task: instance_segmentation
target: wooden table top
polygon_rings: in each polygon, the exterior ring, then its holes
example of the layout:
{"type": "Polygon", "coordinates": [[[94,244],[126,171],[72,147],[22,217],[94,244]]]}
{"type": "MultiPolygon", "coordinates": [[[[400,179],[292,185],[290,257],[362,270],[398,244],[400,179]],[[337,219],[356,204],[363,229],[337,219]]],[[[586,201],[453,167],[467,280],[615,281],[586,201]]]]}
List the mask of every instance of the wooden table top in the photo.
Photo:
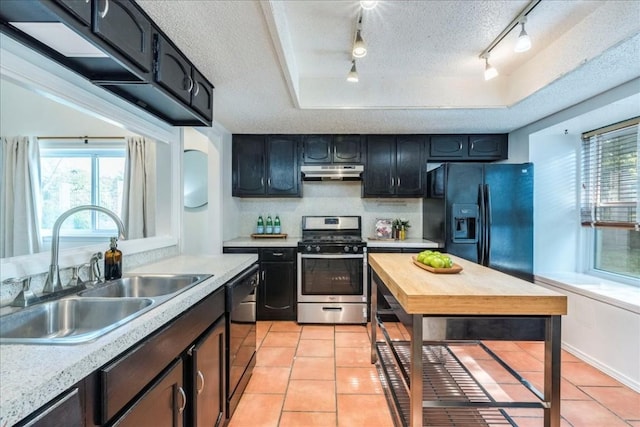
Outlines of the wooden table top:
{"type": "Polygon", "coordinates": [[[565,315],[567,311],[567,300],[566,296],[543,287],[451,255],[453,261],[464,268],[459,274],[436,274],[422,269],[412,263],[412,254],[402,253],[373,253],[368,255],[369,264],[408,314],[461,315],[565,315]]]}

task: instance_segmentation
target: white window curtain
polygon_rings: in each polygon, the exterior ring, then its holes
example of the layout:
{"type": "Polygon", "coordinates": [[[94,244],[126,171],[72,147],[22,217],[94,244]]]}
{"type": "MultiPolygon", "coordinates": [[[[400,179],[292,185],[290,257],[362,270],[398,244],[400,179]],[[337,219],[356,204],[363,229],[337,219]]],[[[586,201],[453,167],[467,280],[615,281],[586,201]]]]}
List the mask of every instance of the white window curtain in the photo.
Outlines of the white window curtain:
{"type": "Polygon", "coordinates": [[[155,236],[156,198],[156,146],[154,141],[140,137],[129,137],[127,141],[123,190],[123,200],[121,217],[126,228],[127,240],[155,236]]]}
{"type": "Polygon", "coordinates": [[[41,248],[41,239],[39,227],[40,211],[40,188],[39,151],[37,142],[34,138],[20,136],[16,137],[2,137],[2,179],[0,187],[0,235],[0,258],[24,255],[40,252],[41,248]]]}

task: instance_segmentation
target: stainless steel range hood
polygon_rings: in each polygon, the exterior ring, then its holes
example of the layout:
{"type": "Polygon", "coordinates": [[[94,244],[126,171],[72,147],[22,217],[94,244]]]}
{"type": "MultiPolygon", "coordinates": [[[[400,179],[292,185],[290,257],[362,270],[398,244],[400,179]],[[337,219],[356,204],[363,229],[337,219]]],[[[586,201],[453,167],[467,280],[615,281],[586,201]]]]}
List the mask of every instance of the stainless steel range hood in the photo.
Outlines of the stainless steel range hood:
{"type": "Polygon", "coordinates": [[[303,180],[308,181],[333,180],[336,181],[350,181],[361,180],[361,176],[364,170],[364,165],[305,165],[301,167],[301,171],[303,180]]]}

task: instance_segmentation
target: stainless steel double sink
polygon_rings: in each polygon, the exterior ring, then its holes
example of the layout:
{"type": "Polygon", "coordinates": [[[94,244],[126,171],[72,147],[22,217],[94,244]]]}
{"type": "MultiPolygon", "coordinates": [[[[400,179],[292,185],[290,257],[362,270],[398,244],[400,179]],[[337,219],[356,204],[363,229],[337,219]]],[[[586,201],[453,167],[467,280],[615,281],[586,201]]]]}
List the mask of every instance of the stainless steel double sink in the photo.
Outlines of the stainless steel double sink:
{"type": "Polygon", "coordinates": [[[77,344],[91,341],[138,317],[178,294],[211,277],[210,275],[152,275],[147,274],[125,277],[102,284],[98,287],[85,290],[75,296],[38,304],[4,316],[0,317],[0,344],[77,344]]]}

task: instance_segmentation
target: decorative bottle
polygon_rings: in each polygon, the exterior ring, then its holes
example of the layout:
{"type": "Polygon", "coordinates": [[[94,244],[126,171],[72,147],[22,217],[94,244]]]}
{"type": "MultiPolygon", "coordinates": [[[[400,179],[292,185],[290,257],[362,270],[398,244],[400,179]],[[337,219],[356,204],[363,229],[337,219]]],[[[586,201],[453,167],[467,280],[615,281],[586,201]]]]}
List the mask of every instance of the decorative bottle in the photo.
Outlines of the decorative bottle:
{"type": "Polygon", "coordinates": [[[104,257],[104,272],[105,280],[111,280],[118,279],[122,277],[122,253],[117,247],[117,238],[113,236],[110,240],[110,248],[105,252],[104,257]]]}
{"type": "Polygon", "coordinates": [[[281,232],[281,223],[278,215],[276,215],[274,221],[274,226],[273,233],[276,234],[280,234],[281,232]]]}
{"type": "Polygon", "coordinates": [[[266,234],[272,234],[273,232],[273,222],[271,217],[269,213],[266,220],[266,234]]]}
{"type": "Polygon", "coordinates": [[[256,233],[259,234],[264,234],[265,231],[264,226],[264,221],[262,216],[260,215],[258,218],[257,222],[256,233]]]}

